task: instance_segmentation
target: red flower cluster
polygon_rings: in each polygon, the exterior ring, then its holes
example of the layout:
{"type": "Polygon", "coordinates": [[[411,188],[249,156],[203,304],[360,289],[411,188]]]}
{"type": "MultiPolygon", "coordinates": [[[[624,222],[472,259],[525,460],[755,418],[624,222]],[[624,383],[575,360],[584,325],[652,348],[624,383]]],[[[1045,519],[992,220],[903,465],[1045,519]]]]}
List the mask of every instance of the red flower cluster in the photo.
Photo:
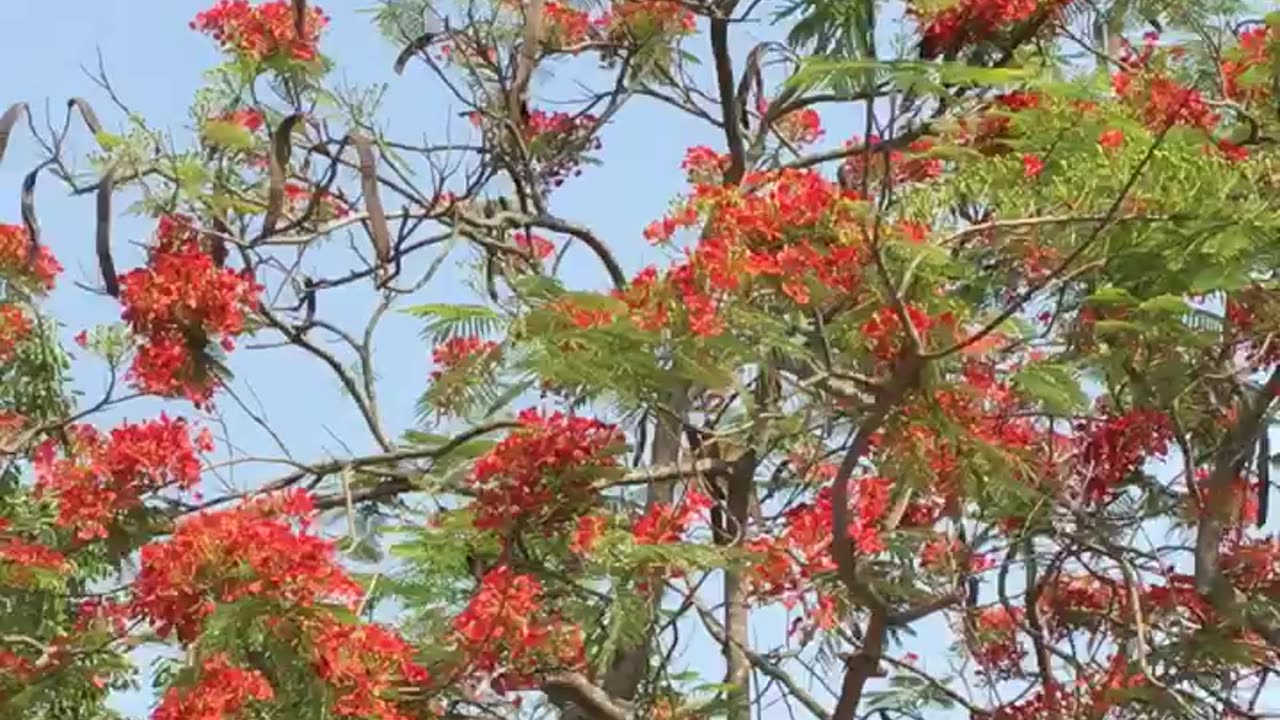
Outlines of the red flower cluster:
{"type": "Polygon", "coordinates": [[[252,108],[240,108],[226,113],[219,118],[222,122],[232,123],[241,127],[250,132],[255,132],[260,129],[265,125],[265,116],[259,111],[252,108]]]}
{"type": "Polygon", "coordinates": [[[219,653],[204,660],[194,685],[184,689],[173,687],[168,689],[152,716],[152,720],[225,720],[229,718],[240,717],[240,713],[253,703],[270,701],[275,695],[266,677],[257,671],[234,666],[227,655],[219,653]]]}
{"type": "MultiPolygon", "coordinates": [[[[635,39],[648,40],[658,34],[688,34],[696,28],[696,19],[692,12],[673,0],[618,0],[606,11],[594,18],[587,12],[562,3],[549,0],[544,6],[544,20],[546,28],[543,42],[552,49],[577,53],[585,44],[597,39],[623,45],[635,39]]],[[[510,0],[504,4],[519,9],[520,3],[510,0]]]]}
{"type": "Polygon", "coordinates": [[[4,688],[4,693],[1,697],[7,696],[10,691],[6,686],[25,686],[33,680],[36,670],[35,663],[29,659],[11,651],[5,650],[0,650],[0,688],[4,688]]]}
{"type": "Polygon", "coordinates": [[[1107,150],[1116,150],[1123,146],[1125,142],[1125,137],[1123,131],[1116,129],[1108,129],[1099,134],[1098,142],[1099,146],[1107,150]]]}
{"type": "Polygon", "coordinates": [[[992,720],[1058,720],[1068,718],[1096,720],[1111,717],[1110,711],[1117,706],[1118,692],[1145,684],[1145,676],[1140,672],[1131,674],[1127,658],[1121,654],[1116,654],[1109,660],[1106,672],[1095,675],[1083,675],[1077,678],[1076,687],[1071,691],[1057,684],[1050,684],[1026,699],[997,708],[992,716],[992,720]]]}
{"type": "Polygon", "coordinates": [[[917,19],[922,26],[921,54],[927,58],[955,54],[965,48],[988,40],[1020,23],[1028,21],[1040,10],[1053,12],[1068,4],[1071,0],[961,0],[940,5],[931,2],[922,8],[908,3],[908,13],[917,19]]]}
{"type": "Polygon", "coordinates": [[[1096,631],[1111,627],[1113,621],[1126,622],[1132,610],[1129,601],[1129,594],[1123,585],[1099,575],[1087,574],[1058,574],[1043,586],[1040,592],[1037,605],[1042,624],[1054,639],[1064,639],[1073,631],[1081,629],[1096,631]]]}
{"type": "Polygon", "coordinates": [[[1149,458],[1162,457],[1168,452],[1173,436],[1166,416],[1154,410],[1137,409],[1118,415],[1109,415],[1098,421],[1079,422],[1075,428],[1077,452],[1073,465],[1073,480],[1087,502],[1100,502],[1109,498],[1113,492],[1149,458]]]}
{"type": "Polygon", "coordinates": [[[0,583],[18,586],[23,586],[32,579],[32,571],[38,571],[58,573],[65,572],[68,568],[68,562],[63,554],[47,546],[13,537],[0,537],[0,583]]]}
{"type": "Polygon", "coordinates": [[[1280,540],[1269,538],[1238,543],[1229,546],[1223,554],[1222,561],[1223,571],[1237,588],[1252,595],[1259,594],[1274,598],[1280,596],[1280,540]]]}
{"type": "MultiPolygon", "coordinates": [[[[871,135],[867,139],[865,148],[850,155],[841,166],[839,173],[846,188],[861,188],[865,182],[869,192],[875,193],[886,183],[891,187],[913,182],[923,182],[940,177],[943,172],[943,165],[941,160],[928,154],[935,144],[930,138],[922,138],[909,143],[905,151],[883,147],[879,136],[871,135]]],[[[848,142],[845,147],[854,147],[857,139],[848,142]]]]}
{"type": "Polygon", "coordinates": [[[465,659],[465,670],[492,677],[495,689],[514,690],[532,686],[532,676],[544,669],[580,667],[584,661],[583,635],[580,628],[547,616],[541,608],[542,588],[537,579],[528,575],[514,574],[505,564],[487,571],[466,609],[453,620],[455,640],[465,659]]]}
{"type": "Polygon", "coordinates": [[[0,272],[7,280],[18,283],[35,291],[47,291],[53,289],[57,275],[61,273],[63,268],[46,246],[42,245],[37,249],[33,258],[29,232],[24,226],[0,224],[0,272]]]}
{"type": "Polygon", "coordinates": [[[547,307],[568,320],[575,327],[581,330],[588,330],[603,327],[607,327],[612,324],[615,318],[614,314],[605,308],[589,307],[570,298],[563,298],[557,300],[547,307]]]}
{"type": "Polygon", "coordinates": [[[812,144],[822,138],[825,132],[821,125],[821,118],[817,111],[810,108],[800,110],[789,113],[776,121],[773,129],[783,138],[792,144],[800,146],[812,144]]]}
{"type": "Polygon", "coordinates": [[[317,58],[319,37],[329,19],[319,7],[310,6],[305,20],[302,35],[298,35],[293,6],[289,0],[274,0],[255,6],[247,0],[219,0],[215,6],[198,14],[191,24],[192,29],[212,36],[223,48],[257,61],[277,59],[300,61],[311,61],[317,58]]]}
{"type": "MultiPolygon", "coordinates": [[[[899,355],[906,346],[907,335],[897,311],[892,307],[885,306],[879,309],[861,326],[861,332],[870,345],[872,353],[878,358],[885,361],[891,360],[899,355]]],[[[949,314],[933,318],[915,305],[906,304],[905,309],[910,326],[919,338],[924,338],[935,324],[951,325],[955,323],[949,314]]]]}
{"type": "Polygon", "coordinates": [[[141,551],[141,569],[134,587],[134,615],[151,621],[163,638],[176,631],[179,640],[188,644],[199,636],[205,619],[219,602],[232,602],[247,597],[269,600],[284,607],[305,607],[324,600],[353,603],[362,596],[362,589],[336,564],[334,544],[308,531],[314,508],[309,495],[301,490],[257,499],[230,510],[202,513],[183,521],[167,541],[148,544],[141,551]]]}
{"type": "Polygon", "coordinates": [[[552,255],[555,250],[555,245],[549,240],[537,234],[517,232],[511,237],[515,246],[529,253],[540,260],[544,260],[552,255]]]}
{"type": "Polygon", "coordinates": [[[575,519],[591,506],[596,495],[594,484],[601,471],[617,468],[616,453],[624,439],[617,427],[593,419],[565,415],[559,412],[546,416],[534,409],[527,409],[518,416],[520,427],[476,461],[468,481],[475,491],[475,527],[482,529],[506,529],[518,521],[533,522],[547,528],[575,519]]]}
{"type": "Polygon", "coordinates": [[[262,289],[247,270],[240,273],[219,266],[202,247],[199,233],[193,229],[191,219],[181,215],[161,217],[147,265],[120,276],[120,299],[124,307],[123,318],[145,342],[137,350],[129,376],[142,391],[165,396],[185,396],[200,406],[210,400],[216,380],[208,368],[207,356],[210,343],[217,342],[227,351],[234,347],[234,337],[244,332],[246,315],[256,309],[262,289]]]}
{"type": "Polygon", "coordinates": [[[396,692],[406,685],[423,686],[430,681],[430,673],[413,659],[413,648],[398,635],[377,625],[341,623],[328,616],[323,616],[311,633],[313,665],[318,676],[337,691],[337,700],[334,710],[337,715],[368,720],[410,720],[412,716],[400,711],[395,698],[396,692]]]}
{"type": "MultiPolygon", "coordinates": [[[[325,222],[343,218],[349,215],[351,210],[343,201],[333,194],[322,190],[309,220],[325,222]]],[[[300,218],[304,215],[311,204],[315,189],[296,182],[286,182],[283,187],[285,201],[290,215],[300,218]]]]}
{"type": "Polygon", "coordinates": [[[1019,675],[1026,652],[1019,642],[1018,633],[1024,614],[1021,608],[1006,608],[1002,605],[995,605],[972,613],[973,632],[970,647],[970,651],[983,674],[993,678],[1012,677],[1019,675]]]}
{"type": "MultiPolygon", "coordinates": [[[[830,486],[820,489],[812,503],[803,503],[788,510],[783,517],[784,527],[779,533],[750,540],[746,544],[747,549],[762,556],[761,560],[751,567],[749,578],[755,595],[765,598],[781,597],[787,606],[793,606],[812,586],[812,578],[834,571],[832,516],[834,512],[830,486]]],[[[891,481],[880,477],[863,477],[850,479],[851,489],[848,540],[854,544],[856,552],[869,555],[881,552],[885,547],[879,526],[889,508],[891,481]]]]}
{"type": "Polygon", "coordinates": [[[709,509],[713,504],[709,497],[698,491],[687,492],[678,506],[660,502],[653,503],[633,524],[631,532],[637,544],[646,545],[668,544],[681,542],[693,521],[702,513],[709,509]]]}
{"type": "Polygon", "coordinates": [[[588,40],[593,26],[593,21],[588,13],[553,0],[548,0],[544,5],[544,14],[546,33],[544,40],[549,46],[559,49],[563,49],[582,44],[588,40]]]}
{"type": "Polygon", "coordinates": [[[1274,28],[1269,25],[1260,25],[1248,29],[1240,34],[1238,46],[1227,51],[1226,56],[1220,68],[1225,96],[1230,99],[1249,103],[1264,102],[1272,95],[1270,74],[1272,46],[1276,37],[1274,28]],[[1260,83],[1258,79],[1251,80],[1248,73],[1260,71],[1266,72],[1266,81],[1260,83]]]}
{"type": "Polygon", "coordinates": [[[730,164],[730,158],[728,154],[718,153],[706,146],[695,146],[687,149],[681,168],[687,172],[689,182],[701,184],[720,184],[723,179],[723,174],[730,164]]]}
{"type": "Polygon", "coordinates": [[[569,177],[581,174],[581,154],[601,148],[600,139],[594,135],[598,118],[589,114],[550,113],[539,110],[534,110],[529,113],[523,133],[531,156],[537,161],[539,178],[552,187],[559,187],[569,177]]]}
{"type": "Polygon", "coordinates": [[[9,303],[0,305],[0,362],[6,362],[13,358],[19,345],[29,337],[33,328],[33,324],[26,312],[20,305],[9,303]]]}
{"type": "Polygon", "coordinates": [[[589,553],[606,531],[608,523],[607,518],[601,515],[582,515],[578,520],[569,544],[570,551],[580,555],[589,553]]]}
{"type": "Polygon", "coordinates": [[[1261,369],[1280,362],[1280,291],[1260,286],[1254,286],[1228,296],[1225,308],[1227,322],[1227,340],[1246,354],[1248,361],[1253,367],[1261,369]]]}
{"type": "Polygon", "coordinates": [[[596,21],[605,30],[613,42],[623,42],[629,38],[633,40],[650,40],[656,35],[686,35],[696,31],[696,16],[684,5],[674,0],[615,0],[609,12],[596,21]]]}
{"type": "Polygon", "coordinates": [[[210,452],[213,448],[210,434],[205,429],[193,439],[185,420],[169,418],[162,414],[159,419],[140,423],[125,423],[104,436],[88,425],[70,428],[71,443],[62,458],[57,455],[58,443],[51,439],[42,444],[35,455],[36,492],[41,495],[54,495],[58,501],[58,525],[76,530],[76,537],[81,540],[107,537],[109,525],[122,515],[141,506],[143,495],[173,486],[189,490],[199,481],[201,467],[197,452],[210,452]]]}
{"type": "Polygon", "coordinates": [[[1112,76],[1112,86],[1117,95],[1140,108],[1145,122],[1158,132],[1174,125],[1184,125],[1210,131],[1217,125],[1219,118],[1197,90],[1183,85],[1173,78],[1164,66],[1164,56],[1157,54],[1156,35],[1147,34],[1140,52],[1129,45],[1120,61],[1121,69],[1112,76]]]}
{"type": "Polygon", "coordinates": [[[484,340],[475,336],[455,336],[436,346],[432,353],[432,361],[439,368],[431,373],[431,379],[438,380],[447,373],[482,362],[495,356],[499,348],[498,342],[484,340]]]}
{"type": "Polygon", "coordinates": [[[935,535],[927,540],[921,548],[919,553],[921,567],[930,571],[949,573],[955,571],[971,573],[980,573],[993,567],[995,561],[983,553],[974,553],[957,538],[943,535],[935,535]]]}
{"type": "Polygon", "coordinates": [[[856,194],[846,193],[814,171],[786,170],[776,173],[752,174],[744,180],[744,188],[715,185],[695,185],[692,195],[665,219],[652,223],[644,232],[651,242],[668,242],[678,229],[691,227],[706,217],[706,228],[685,261],[670,268],[664,280],[675,294],[647,291],[640,297],[624,294],[634,316],[664,316],[671,308],[682,312],[695,335],[716,336],[725,330],[719,311],[722,305],[763,281],[766,291],[778,290],[794,304],[809,305],[813,290],[844,295],[858,289],[866,256],[856,194]]]}

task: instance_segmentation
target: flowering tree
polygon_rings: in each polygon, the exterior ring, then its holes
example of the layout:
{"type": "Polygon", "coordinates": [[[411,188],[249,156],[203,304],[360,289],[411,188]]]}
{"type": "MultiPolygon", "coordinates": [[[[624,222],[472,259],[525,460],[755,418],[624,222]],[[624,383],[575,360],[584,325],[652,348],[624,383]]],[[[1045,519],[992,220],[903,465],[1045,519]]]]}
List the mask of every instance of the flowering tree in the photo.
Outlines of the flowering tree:
{"type": "Polygon", "coordinates": [[[602,720],[728,717],[1076,719],[1271,717],[1280,629],[1280,544],[1262,534],[1271,489],[1268,432],[1280,383],[1280,204],[1275,197],[1280,18],[1251,19],[1236,3],[1051,0],[799,0],[782,8],[733,0],[489,1],[383,0],[375,24],[402,51],[392,71],[421,66],[471,125],[469,145],[395,139],[380,128],[373,99],[335,90],[324,11],[302,0],[220,0],[190,23],[224,54],[192,106],[196,133],[179,139],[148,126],[99,78],[124,118],[114,131],[80,98],[43,131],[21,102],[0,117],[0,151],[29,134],[45,156],[22,187],[21,217],[0,228],[0,452],[0,698],[6,718],[108,718],[107,696],[138,681],[136,649],[157,644],[174,650],[156,674],[155,720],[487,718],[545,714],[602,720]],[[638,100],[709,126],[724,142],[688,148],[673,205],[643,233],[670,258],[659,266],[625,268],[614,252],[628,242],[560,215],[555,192],[602,152],[600,132],[638,100]],[[234,395],[237,354],[299,350],[335,376],[367,430],[371,451],[330,458],[255,457],[216,444],[211,430],[234,395]],[[40,236],[34,189],[42,175],[97,198],[97,296],[119,306],[120,324],[84,329],[66,350],[40,303],[63,270],[40,236]],[[382,352],[422,354],[420,424],[394,428],[379,407],[373,329],[396,309],[421,319],[430,348],[406,342],[382,352]],[[113,199],[127,192],[153,224],[143,265],[118,271],[113,199]],[[99,359],[107,393],[86,403],[68,392],[67,352],[99,359]],[[424,304],[444,262],[464,259],[474,295],[424,304]],[[354,330],[326,316],[342,292],[373,298],[365,325],[354,330]],[[166,414],[112,426],[97,419],[144,396],[168,400],[166,414]],[[538,91],[549,67],[575,79],[577,102],[553,111],[538,91]],[[64,147],[83,122],[96,141],[91,178],[73,171],[64,147]],[[209,479],[228,464],[263,468],[265,481],[228,489],[209,479]],[[591,273],[564,273],[568,250],[589,256],[591,273]],[[861,126],[841,138],[822,123],[861,126]],[[752,40],[750,21],[777,37],[752,40]]]}

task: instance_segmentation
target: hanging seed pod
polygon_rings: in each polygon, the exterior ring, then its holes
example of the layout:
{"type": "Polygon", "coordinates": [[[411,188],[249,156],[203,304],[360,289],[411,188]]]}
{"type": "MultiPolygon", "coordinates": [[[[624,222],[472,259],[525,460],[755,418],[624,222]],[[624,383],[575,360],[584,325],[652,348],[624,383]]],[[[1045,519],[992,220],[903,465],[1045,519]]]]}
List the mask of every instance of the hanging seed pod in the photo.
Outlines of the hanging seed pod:
{"type": "Polygon", "coordinates": [[[267,236],[274,232],[283,211],[284,197],[284,189],[292,147],[292,133],[304,117],[301,113],[294,113],[285,118],[272,133],[272,151],[269,157],[269,181],[267,207],[263,223],[263,235],[267,236]]]}
{"type": "Polygon", "coordinates": [[[111,297],[119,297],[119,286],[110,247],[112,215],[112,196],[114,188],[114,166],[107,169],[100,181],[96,196],[96,216],[95,249],[105,290],[111,297]]]}
{"type": "Polygon", "coordinates": [[[0,162],[2,162],[4,157],[8,142],[14,128],[23,115],[27,110],[27,103],[19,102],[10,106],[3,115],[0,115],[0,162]]]}
{"type": "Polygon", "coordinates": [[[28,263],[34,263],[39,249],[41,236],[39,223],[35,208],[35,188],[40,172],[51,164],[52,160],[46,160],[26,175],[22,184],[21,197],[21,216],[29,236],[28,263]]]}
{"type": "Polygon", "coordinates": [[[357,149],[362,190],[375,255],[380,266],[385,270],[391,259],[391,236],[385,213],[378,192],[378,184],[376,172],[376,160],[370,140],[359,133],[353,133],[348,136],[357,149]]]}

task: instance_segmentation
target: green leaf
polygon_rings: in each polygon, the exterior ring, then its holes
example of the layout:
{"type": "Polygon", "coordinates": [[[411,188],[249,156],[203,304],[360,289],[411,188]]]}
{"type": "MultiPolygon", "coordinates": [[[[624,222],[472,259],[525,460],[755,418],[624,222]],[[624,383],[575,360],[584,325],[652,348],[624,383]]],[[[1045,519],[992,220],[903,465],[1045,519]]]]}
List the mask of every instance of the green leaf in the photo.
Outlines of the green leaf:
{"type": "Polygon", "coordinates": [[[1098,289],[1085,300],[1090,304],[1111,306],[1128,305],[1138,302],[1127,289],[1115,287],[1104,287],[1098,289]]]}
{"type": "Polygon", "coordinates": [[[1192,294],[1201,294],[1213,291],[1225,291],[1236,290],[1247,286],[1250,282],[1247,272],[1241,267],[1234,265],[1210,265],[1201,269],[1193,276],[1188,289],[1192,294]]]}
{"type": "Polygon", "coordinates": [[[95,134],[95,139],[101,148],[105,151],[110,152],[124,145],[126,141],[123,137],[104,131],[100,131],[95,134]]]}
{"type": "Polygon", "coordinates": [[[245,127],[237,123],[219,120],[210,120],[204,124],[202,133],[205,140],[212,145],[233,150],[246,150],[252,148],[254,144],[253,134],[245,127]]]}
{"type": "Polygon", "coordinates": [[[193,158],[187,158],[176,164],[174,172],[179,186],[185,191],[191,193],[198,191],[208,182],[209,174],[203,163],[193,158]]]}
{"type": "Polygon", "coordinates": [[[1153,314],[1182,316],[1190,310],[1190,306],[1183,298],[1172,295],[1162,295],[1143,301],[1139,306],[1140,311],[1153,314]]]}
{"type": "Polygon", "coordinates": [[[501,316],[490,308],[480,305],[452,304],[425,304],[405,308],[402,312],[410,315],[429,320],[423,330],[423,336],[434,344],[454,337],[472,335],[487,335],[495,331],[501,324],[501,316]]]}
{"type": "Polygon", "coordinates": [[[1124,320],[1109,319],[1105,320],[1098,320],[1094,325],[1096,332],[1103,335],[1111,334],[1142,333],[1143,327],[1136,323],[1124,320]]]}
{"type": "Polygon", "coordinates": [[[1027,397],[1039,401],[1048,410],[1054,413],[1064,415],[1070,414],[1087,405],[1088,399],[1073,371],[1068,366],[1046,363],[1038,363],[1026,366],[1016,373],[1013,378],[1014,385],[1027,397]]]}
{"type": "Polygon", "coordinates": [[[521,395],[534,386],[536,381],[531,379],[516,383],[509,387],[496,397],[491,402],[485,409],[482,416],[487,418],[494,415],[508,406],[521,395]]]}

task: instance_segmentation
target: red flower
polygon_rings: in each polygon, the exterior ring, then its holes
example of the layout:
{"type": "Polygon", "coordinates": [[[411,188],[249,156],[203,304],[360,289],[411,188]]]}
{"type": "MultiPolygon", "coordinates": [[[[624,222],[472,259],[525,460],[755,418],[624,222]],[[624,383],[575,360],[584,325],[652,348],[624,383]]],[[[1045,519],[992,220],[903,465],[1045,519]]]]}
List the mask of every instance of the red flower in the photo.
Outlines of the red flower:
{"type": "Polygon", "coordinates": [[[440,368],[430,374],[433,380],[438,380],[445,374],[478,363],[495,356],[499,348],[498,342],[486,341],[474,336],[455,336],[433,348],[432,361],[440,368]]]}
{"type": "Polygon", "coordinates": [[[663,290],[670,293],[670,302],[654,302],[654,281],[636,297],[623,293],[634,321],[643,328],[659,328],[673,309],[695,335],[713,336],[723,332],[722,305],[755,295],[765,301],[809,305],[817,292],[822,297],[853,292],[860,286],[866,255],[855,196],[813,171],[788,170],[751,175],[741,187],[695,184],[692,195],[664,219],[650,225],[644,233],[651,241],[668,241],[677,230],[704,222],[704,230],[695,247],[686,251],[686,259],[672,267],[662,279],[663,290]]]}
{"type": "Polygon", "coordinates": [[[522,133],[530,154],[536,165],[539,179],[548,186],[557,187],[570,177],[580,174],[581,157],[584,153],[600,148],[600,139],[594,135],[598,121],[596,117],[586,113],[576,115],[562,112],[549,113],[541,110],[534,110],[529,113],[522,133]]]}
{"type": "Polygon", "coordinates": [[[26,578],[30,570],[62,572],[68,569],[67,559],[62,553],[43,545],[14,538],[0,539],[0,561],[10,564],[1,571],[12,581],[26,578]]]}
{"type": "Polygon", "coordinates": [[[1017,675],[1026,652],[1019,643],[1017,634],[1022,622],[1023,612],[1021,608],[1010,609],[997,605],[975,612],[973,622],[976,631],[971,651],[982,672],[993,677],[1005,677],[1017,675]]]}
{"type": "Polygon", "coordinates": [[[454,638],[466,660],[466,668],[472,672],[491,675],[499,680],[494,686],[510,690],[531,686],[530,677],[539,670],[560,667],[577,668],[584,662],[582,633],[580,629],[546,615],[541,608],[542,587],[535,577],[513,573],[507,566],[501,565],[487,572],[466,608],[453,621],[454,638]]]}
{"type": "Polygon", "coordinates": [[[431,681],[428,671],[413,659],[414,649],[396,633],[374,624],[346,624],[324,614],[311,629],[312,664],[320,678],[336,690],[337,696],[334,711],[339,716],[377,720],[409,720],[413,716],[400,711],[395,694],[406,685],[421,686],[431,681]]]}
{"type": "Polygon", "coordinates": [[[1237,145],[1226,140],[1219,140],[1216,146],[1219,153],[1226,159],[1231,162],[1242,162],[1248,160],[1249,156],[1249,151],[1247,148],[1237,145]]]}
{"type": "Polygon", "coordinates": [[[1147,36],[1141,51],[1128,46],[1121,60],[1121,69],[1112,76],[1113,90],[1123,99],[1140,107],[1145,121],[1154,130],[1161,131],[1173,125],[1184,125],[1210,131],[1220,120],[1197,90],[1183,85],[1173,78],[1157,61],[1162,56],[1156,55],[1156,36],[1147,36]]]}
{"type": "MultiPolygon", "coordinates": [[[[821,489],[811,503],[798,504],[783,515],[784,529],[776,537],[756,539],[749,544],[749,550],[765,555],[763,561],[752,567],[751,581],[755,595],[767,597],[803,593],[813,577],[834,570],[832,517],[833,513],[832,488],[827,486],[821,489]]],[[[877,476],[850,479],[849,526],[846,542],[853,543],[856,552],[868,555],[881,552],[885,547],[880,531],[880,522],[889,509],[891,481],[877,476]]]]}
{"type": "Polygon", "coordinates": [[[600,472],[617,467],[616,453],[624,439],[616,427],[593,419],[564,415],[558,412],[547,417],[530,408],[519,414],[520,427],[487,453],[476,461],[468,482],[475,491],[475,526],[482,529],[508,528],[517,521],[533,522],[549,528],[575,519],[593,504],[596,494],[594,484],[600,472]]]}
{"type": "Polygon", "coordinates": [[[220,120],[238,125],[251,132],[255,132],[263,127],[265,123],[265,118],[261,112],[252,108],[241,108],[229,112],[223,115],[220,120]]]}
{"type": "Polygon", "coordinates": [[[1120,148],[1125,143],[1125,137],[1123,131],[1116,129],[1109,129],[1104,131],[1099,135],[1098,144],[1102,147],[1109,150],[1114,150],[1120,148]]]}
{"type": "Polygon", "coordinates": [[[539,259],[545,259],[551,256],[555,250],[555,245],[549,240],[539,235],[521,232],[513,233],[513,242],[519,248],[529,253],[539,259]]]}
{"type": "Polygon", "coordinates": [[[246,0],[219,0],[215,6],[198,14],[191,24],[192,29],[208,34],[225,49],[258,61],[280,58],[288,60],[311,61],[318,56],[317,45],[321,33],[329,19],[320,8],[311,5],[304,23],[303,34],[299,37],[291,0],[274,0],[255,6],[246,0]]]}
{"type": "Polygon", "coordinates": [[[349,215],[351,210],[344,202],[332,193],[291,181],[284,184],[283,189],[289,213],[299,219],[303,217],[311,207],[314,196],[316,201],[311,216],[307,219],[323,222],[343,218],[349,215]]]}
{"type": "Polygon", "coordinates": [[[729,167],[730,161],[728,154],[718,153],[706,146],[695,146],[687,149],[681,166],[688,174],[688,181],[698,183],[718,183],[722,181],[724,171],[729,167]]]}
{"type": "Polygon", "coordinates": [[[171,486],[189,489],[199,481],[201,466],[197,453],[212,451],[212,442],[207,430],[192,438],[184,419],[173,420],[162,414],[158,420],[137,424],[125,423],[104,436],[89,426],[71,427],[73,446],[62,459],[56,456],[58,445],[54,440],[46,441],[35,454],[36,493],[56,496],[58,501],[58,525],[76,530],[76,537],[82,540],[107,537],[109,525],[121,515],[141,506],[143,495],[171,486]]]}
{"type": "Polygon", "coordinates": [[[607,528],[607,518],[600,515],[584,515],[579,518],[570,543],[570,550],[576,554],[587,554],[593,549],[607,528]]]}
{"type": "Polygon", "coordinates": [[[549,44],[561,48],[580,44],[588,40],[592,21],[587,13],[567,5],[549,0],[544,4],[544,12],[549,44]]]}
{"type": "Polygon", "coordinates": [[[596,20],[596,24],[605,29],[613,40],[629,44],[648,39],[655,35],[683,35],[691,33],[696,29],[696,16],[687,7],[673,0],[615,0],[609,12],[596,20]]]}
{"type": "Polygon", "coordinates": [[[1126,478],[1139,469],[1148,458],[1165,456],[1173,438],[1167,417],[1157,411],[1137,409],[1121,415],[1111,415],[1098,422],[1082,422],[1076,426],[1078,452],[1073,468],[1075,477],[1087,500],[1096,502],[1107,498],[1126,478]]]}
{"type": "Polygon", "coordinates": [[[1044,169],[1045,165],[1043,161],[1038,155],[1032,154],[1023,154],[1022,161],[1024,173],[1024,177],[1031,179],[1038,177],[1044,169]]]}
{"type": "Polygon", "coordinates": [[[796,145],[807,145],[818,141],[826,133],[821,126],[821,116],[814,110],[811,107],[789,113],[776,121],[773,128],[781,137],[796,145]]]}
{"type": "Polygon", "coordinates": [[[1270,72],[1266,73],[1265,80],[1241,84],[1247,73],[1255,68],[1269,68],[1271,63],[1271,48],[1274,39],[1272,25],[1260,25],[1246,30],[1240,35],[1238,46],[1227,51],[1226,58],[1221,65],[1224,93],[1227,98],[1247,102],[1258,102],[1266,100],[1271,94],[1270,72]]]}
{"type": "Polygon", "coordinates": [[[142,547],[141,568],[134,586],[133,614],[154,624],[162,638],[174,632],[185,645],[197,639],[216,602],[231,602],[250,596],[271,602],[282,608],[309,606],[320,601],[334,600],[354,605],[364,592],[336,563],[334,544],[308,532],[313,512],[310,497],[302,490],[254,500],[231,510],[201,513],[183,521],[169,539],[142,547]]]}
{"type": "Polygon", "coordinates": [[[632,533],[637,543],[643,545],[667,544],[680,542],[694,519],[711,507],[712,501],[704,493],[693,491],[684,496],[679,506],[674,506],[660,502],[652,504],[641,517],[636,520],[632,527],[632,533]]]}
{"type": "Polygon", "coordinates": [[[922,25],[921,51],[925,58],[956,53],[966,47],[985,41],[1014,26],[1027,21],[1041,8],[1054,11],[1068,4],[1072,0],[1047,0],[1043,3],[1036,0],[959,0],[941,5],[933,3],[908,4],[908,13],[916,17],[922,25]]]}
{"type": "Polygon", "coordinates": [[[42,245],[36,249],[33,258],[29,232],[24,226],[0,224],[0,271],[5,277],[19,282],[35,291],[48,291],[54,288],[56,277],[61,273],[63,268],[46,246],[42,245]]]}
{"type": "Polygon", "coordinates": [[[271,700],[275,695],[266,677],[257,671],[234,666],[227,655],[220,653],[208,658],[203,662],[194,685],[189,688],[170,687],[152,715],[152,720],[225,720],[239,716],[242,711],[255,701],[262,702],[271,700]]]}
{"type": "Polygon", "coordinates": [[[26,312],[21,306],[12,303],[0,304],[0,363],[12,359],[19,345],[29,337],[33,328],[33,324],[26,312]]]}
{"type": "Polygon", "coordinates": [[[219,266],[201,246],[201,237],[187,216],[165,216],[160,219],[147,266],[120,276],[120,299],[123,306],[122,317],[145,342],[137,351],[128,377],[143,391],[169,397],[186,396],[198,405],[207,403],[217,382],[207,359],[210,343],[217,343],[227,350],[234,346],[234,338],[245,331],[245,317],[257,307],[262,289],[247,271],[239,273],[219,266]]]}

